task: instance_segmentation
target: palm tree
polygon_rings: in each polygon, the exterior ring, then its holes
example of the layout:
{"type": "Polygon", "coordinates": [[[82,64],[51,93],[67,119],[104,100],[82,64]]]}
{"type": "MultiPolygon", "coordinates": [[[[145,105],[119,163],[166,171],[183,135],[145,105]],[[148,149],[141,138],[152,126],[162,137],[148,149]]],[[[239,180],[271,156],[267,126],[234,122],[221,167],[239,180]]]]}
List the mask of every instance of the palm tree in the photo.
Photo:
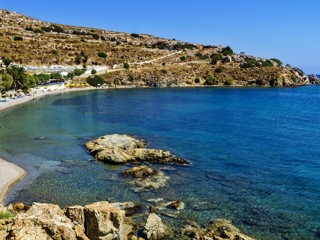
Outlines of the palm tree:
{"type": "Polygon", "coordinates": [[[24,81],[26,77],[26,70],[22,67],[14,65],[7,68],[7,73],[11,75],[12,75],[13,79],[13,86],[14,90],[18,90],[20,88],[24,87],[24,81]]]}

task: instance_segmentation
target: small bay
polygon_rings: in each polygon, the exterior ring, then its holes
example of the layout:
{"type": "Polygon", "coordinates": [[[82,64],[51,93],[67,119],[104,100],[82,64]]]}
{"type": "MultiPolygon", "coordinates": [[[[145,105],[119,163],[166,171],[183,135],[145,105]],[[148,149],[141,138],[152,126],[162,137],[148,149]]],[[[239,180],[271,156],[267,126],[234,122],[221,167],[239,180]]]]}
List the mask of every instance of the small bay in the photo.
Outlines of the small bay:
{"type": "Polygon", "coordinates": [[[224,218],[232,220],[234,224],[248,234],[260,239],[316,239],[320,234],[320,104],[320,88],[314,86],[295,88],[183,88],[161,89],[116,89],[65,93],[46,97],[21,106],[0,112],[0,156],[20,165],[28,171],[28,177],[9,194],[8,202],[22,201],[28,203],[35,201],[56,203],[62,206],[73,204],[84,204],[107,199],[111,201],[136,201],[145,203],[147,199],[163,198],[169,201],[180,199],[186,203],[186,208],[180,214],[180,219],[194,219],[203,225],[214,218],[224,218]],[[83,147],[84,143],[100,136],[113,133],[133,135],[148,141],[150,147],[169,150],[178,156],[189,160],[192,164],[188,167],[176,166],[165,167],[159,166],[170,178],[166,187],[148,192],[136,193],[130,190],[129,180],[122,177],[121,172],[128,166],[116,166],[95,162],[83,147]]]}

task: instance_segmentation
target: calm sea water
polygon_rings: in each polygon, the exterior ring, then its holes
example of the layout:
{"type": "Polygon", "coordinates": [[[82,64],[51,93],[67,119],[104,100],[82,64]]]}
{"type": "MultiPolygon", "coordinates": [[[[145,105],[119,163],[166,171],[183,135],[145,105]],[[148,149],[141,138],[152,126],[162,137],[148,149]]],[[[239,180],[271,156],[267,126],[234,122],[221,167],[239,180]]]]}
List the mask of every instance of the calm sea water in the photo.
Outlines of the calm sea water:
{"type": "Polygon", "coordinates": [[[319,239],[320,231],[320,87],[303,87],[299,88],[246,89],[220,88],[186,89],[137,89],[76,92],[47,97],[0,113],[0,155],[24,167],[29,173],[28,178],[16,187],[7,200],[30,202],[34,201],[58,203],[62,206],[69,204],[84,204],[99,200],[124,201],[130,200],[143,202],[147,199],[161,197],[167,200],[182,199],[186,204],[186,209],[180,213],[180,219],[194,219],[204,225],[214,218],[226,218],[231,220],[246,233],[260,239],[319,239]],[[172,166],[163,170],[170,178],[167,187],[149,192],[135,193],[130,190],[129,180],[121,177],[121,173],[126,167],[108,165],[92,161],[92,157],[84,149],[83,144],[89,140],[99,136],[112,133],[131,134],[149,141],[151,147],[167,149],[180,156],[190,160],[193,164],[188,167],[172,166]],[[39,140],[39,135],[45,138],[39,140]]]}

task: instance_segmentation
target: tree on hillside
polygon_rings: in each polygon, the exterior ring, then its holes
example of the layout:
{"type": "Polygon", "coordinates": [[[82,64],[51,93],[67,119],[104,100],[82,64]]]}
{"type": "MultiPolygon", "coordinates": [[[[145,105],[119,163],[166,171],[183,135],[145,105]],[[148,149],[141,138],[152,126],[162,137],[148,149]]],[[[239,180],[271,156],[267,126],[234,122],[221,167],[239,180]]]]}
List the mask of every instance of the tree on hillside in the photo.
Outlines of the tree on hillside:
{"type": "Polygon", "coordinates": [[[4,58],[3,61],[3,65],[4,63],[5,67],[9,67],[12,62],[12,60],[8,58],[4,58]]]}
{"type": "Polygon", "coordinates": [[[92,86],[96,87],[100,86],[105,83],[102,77],[97,75],[93,75],[95,76],[90,76],[86,79],[87,83],[91,85],[92,86]]]}
{"type": "Polygon", "coordinates": [[[35,83],[35,78],[32,76],[26,74],[26,70],[22,67],[14,65],[9,67],[6,69],[7,73],[11,75],[13,79],[13,83],[12,85],[13,89],[17,90],[20,89],[27,89],[35,83]]]}
{"type": "Polygon", "coordinates": [[[11,89],[13,83],[13,79],[11,75],[7,74],[0,74],[0,90],[3,91],[7,91],[11,89]]]}

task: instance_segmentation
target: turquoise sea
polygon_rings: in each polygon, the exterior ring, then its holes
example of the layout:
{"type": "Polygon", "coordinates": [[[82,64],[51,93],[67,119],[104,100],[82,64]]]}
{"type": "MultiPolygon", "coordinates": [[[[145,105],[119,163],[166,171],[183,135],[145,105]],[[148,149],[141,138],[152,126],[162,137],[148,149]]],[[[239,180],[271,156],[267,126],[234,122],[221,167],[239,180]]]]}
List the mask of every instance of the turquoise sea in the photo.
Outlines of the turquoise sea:
{"type": "MultiPolygon", "coordinates": [[[[169,201],[180,199],[186,203],[186,208],[180,213],[181,225],[184,219],[193,219],[202,224],[208,223],[212,218],[228,218],[247,234],[259,239],[320,239],[320,88],[311,86],[296,88],[243,88],[117,89],[65,93],[51,96],[0,112],[0,156],[24,167],[29,174],[26,180],[17,185],[6,201],[41,202],[53,202],[63,206],[71,204],[83,204],[106,199],[113,201],[145,201],[152,198],[162,198],[169,201]],[[171,177],[166,187],[149,192],[135,193],[130,190],[129,179],[122,178],[121,173],[127,166],[113,166],[95,162],[83,147],[84,142],[100,136],[113,133],[130,134],[149,141],[151,147],[170,150],[177,155],[191,161],[191,166],[157,166],[171,177]]],[[[165,221],[179,223],[179,221],[163,217],[165,221]]]]}

